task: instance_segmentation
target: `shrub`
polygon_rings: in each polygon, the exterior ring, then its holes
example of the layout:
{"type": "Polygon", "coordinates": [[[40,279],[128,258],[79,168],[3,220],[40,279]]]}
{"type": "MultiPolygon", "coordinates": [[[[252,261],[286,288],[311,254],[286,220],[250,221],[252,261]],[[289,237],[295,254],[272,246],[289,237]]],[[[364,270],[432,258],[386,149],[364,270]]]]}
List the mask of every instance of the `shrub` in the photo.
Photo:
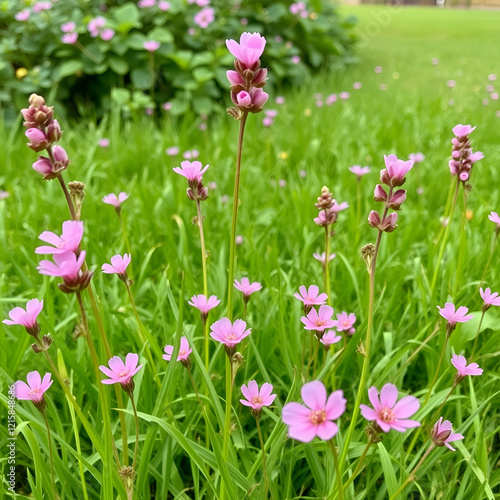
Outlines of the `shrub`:
{"type": "Polygon", "coordinates": [[[174,114],[182,114],[190,107],[197,113],[211,113],[216,102],[221,104],[228,87],[225,73],[232,60],[224,45],[225,38],[237,38],[242,31],[258,31],[266,36],[268,43],[263,63],[272,67],[272,85],[300,84],[308,74],[321,68],[330,69],[348,62],[354,40],[352,20],[340,18],[329,1],[312,1],[307,5],[282,1],[267,1],[217,2],[212,5],[209,0],[183,1],[142,0],[138,2],[119,0],[77,2],[61,1],[28,1],[8,0],[0,9],[0,103],[15,103],[19,106],[28,94],[39,91],[50,95],[50,100],[63,102],[70,113],[88,114],[91,109],[100,114],[111,106],[111,96],[125,110],[154,108],[161,103],[174,114]],[[159,47],[153,53],[143,48],[146,41],[158,41],[159,47]]]}

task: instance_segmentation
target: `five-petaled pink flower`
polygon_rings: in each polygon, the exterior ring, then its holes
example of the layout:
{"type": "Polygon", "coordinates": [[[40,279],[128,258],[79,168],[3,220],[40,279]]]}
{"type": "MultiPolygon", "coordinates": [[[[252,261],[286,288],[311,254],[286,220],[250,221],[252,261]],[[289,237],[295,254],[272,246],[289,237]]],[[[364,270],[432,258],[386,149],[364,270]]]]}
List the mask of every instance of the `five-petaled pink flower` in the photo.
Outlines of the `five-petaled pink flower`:
{"type": "Polygon", "coordinates": [[[353,327],[356,321],[356,317],[354,313],[349,314],[344,311],[341,313],[337,314],[337,327],[336,327],[338,331],[346,331],[351,335],[355,333],[355,329],[353,327]]]}
{"type": "Polygon", "coordinates": [[[390,178],[394,178],[398,180],[402,180],[408,172],[413,166],[414,161],[410,160],[405,161],[398,159],[396,155],[392,154],[388,156],[384,155],[385,165],[390,178]]]}
{"type": "Polygon", "coordinates": [[[266,39],[258,33],[253,33],[253,34],[245,32],[241,35],[239,44],[234,40],[226,40],[226,45],[231,54],[242,63],[241,64],[247,68],[253,67],[258,61],[263,53],[266,43],[266,39]]]}
{"type": "Polygon", "coordinates": [[[484,302],[483,308],[487,309],[492,306],[500,306],[500,297],[498,292],[494,292],[492,293],[490,288],[489,287],[484,290],[480,287],[480,295],[484,302]]]}
{"type": "Polygon", "coordinates": [[[252,408],[252,413],[256,416],[260,415],[263,407],[271,405],[276,397],[276,394],[272,394],[273,387],[270,383],[265,383],[261,386],[260,391],[256,381],[254,379],[248,383],[248,388],[245,384],[241,386],[241,391],[245,399],[240,399],[240,402],[244,405],[252,408]]]}
{"type": "Polygon", "coordinates": [[[44,393],[49,389],[53,382],[50,373],[46,373],[42,379],[40,373],[37,371],[27,373],[27,384],[23,381],[19,380],[14,383],[14,389],[16,398],[20,400],[30,400],[37,404],[42,401],[44,397],[44,393]]]}
{"type": "Polygon", "coordinates": [[[339,342],[342,340],[342,336],[338,335],[336,331],[334,330],[330,330],[324,334],[320,341],[325,347],[328,350],[329,346],[339,342]]]}
{"type": "Polygon", "coordinates": [[[112,193],[109,194],[103,197],[102,201],[107,204],[113,205],[118,211],[120,208],[122,203],[128,199],[129,196],[130,195],[124,192],[120,192],[118,196],[116,194],[112,193]]]}
{"type": "Polygon", "coordinates": [[[368,397],[374,408],[371,408],[365,404],[360,405],[362,416],[369,421],[375,421],[382,431],[388,433],[391,428],[400,432],[404,432],[410,428],[420,427],[420,422],[407,419],[419,410],[420,404],[417,398],[413,396],[408,396],[404,397],[396,403],[398,396],[398,388],[394,385],[389,383],[384,385],[380,393],[380,397],[377,389],[373,385],[368,391],[368,397]]]}
{"type": "Polygon", "coordinates": [[[475,126],[458,124],[452,130],[452,131],[457,138],[461,138],[467,136],[472,132],[474,131],[476,127],[475,126]]]}
{"type": "Polygon", "coordinates": [[[181,163],[181,167],[177,167],[173,168],[173,171],[183,176],[190,182],[201,182],[203,175],[209,167],[207,164],[203,169],[203,164],[199,161],[183,161],[181,163]]]}
{"type": "Polygon", "coordinates": [[[208,298],[202,294],[194,295],[188,303],[190,305],[198,309],[200,312],[203,320],[205,320],[208,315],[209,311],[219,305],[221,301],[214,295],[212,295],[208,298]]]}
{"type": "Polygon", "coordinates": [[[327,394],[326,389],[322,382],[318,381],[314,381],[304,385],[301,391],[301,395],[305,405],[294,402],[286,404],[282,412],[282,419],[285,424],[289,426],[288,435],[291,438],[303,442],[310,442],[316,436],[325,441],[332,439],[338,433],[338,425],[332,421],[337,419],[345,412],[346,406],[346,400],[343,396],[343,390],[334,391],[327,399],[327,394]]]}
{"type": "Polygon", "coordinates": [[[214,9],[210,7],[206,7],[201,10],[195,15],[193,19],[194,23],[198,25],[200,28],[204,29],[214,22],[215,18],[215,13],[214,9]]]}
{"type": "Polygon", "coordinates": [[[318,312],[316,309],[312,308],[309,313],[305,316],[301,317],[301,320],[305,326],[303,327],[307,330],[315,330],[319,332],[324,332],[324,330],[336,327],[338,322],[332,319],[332,317],[334,312],[333,308],[327,305],[321,305],[318,312]]]}
{"type": "Polygon", "coordinates": [[[111,264],[106,263],[102,265],[102,272],[108,274],[118,274],[119,278],[123,280],[127,278],[126,270],[129,265],[131,261],[131,256],[126,253],[122,256],[118,254],[114,255],[111,259],[111,264]]]}
{"type": "Polygon", "coordinates": [[[432,431],[431,436],[433,443],[437,446],[445,446],[452,451],[457,451],[448,443],[464,439],[464,436],[458,433],[452,433],[452,425],[450,421],[446,420],[443,423],[443,417],[441,417],[434,426],[432,431]]]}
{"type": "Polygon", "coordinates": [[[457,369],[456,379],[459,382],[469,375],[472,376],[478,376],[483,374],[483,369],[481,369],[477,363],[472,363],[468,365],[465,356],[453,354],[451,361],[452,365],[457,369]]]}
{"type": "Polygon", "coordinates": [[[101,381],[104,384],[110,384],[119,383],[127,390],[133,390],[134,385],[132,379],[133,376],[141,369],[143,365],[137,366],[139,358],[138,354],[132,353],[127,354],[125,364],[120,357],[114,356],[108,361],[109,368],[102,365],[98,367],[108,378],[101,381]]]}
{"type": "MultiPolygon", "coordinates": [[[[190,365],[189,355],[192,353],[192,349],[190,348],[189,343],[186,337],[182,336],[180,342],[180,348],[179,353],[177,357],[177,361],[180,361],[184,366],[189,367],[190,365]]],[[[165,354],[162,356],[165,361],[170,361],[173,353],[174,347],[171,345],[166,345],[164,348],[165,354]]]]}
{"type": "Polygon", "coordinates": [[[77,252],[79,246],[82,239],[84,230],[82,221],[65,221],[62,225],[62,233],[60,237],[53,232],[45,231],[40,234],[39,239],[54,246],[40,246],[35,249],[35,254],[61,254],[67,252],[77,252]]]}
{"type": "Polygon", "coordinates": [[[37,322],[37,318],[43,308],[43,300],[40,301],[36,298],[27,302],[25,311],[22,307],[14,307],[9,313],[10,319],[5,319],[1,322],[8,325],[19,325],[24,327],[30,335],[36,336],[40,330],[37,322]]]}
{"type": "Polygon", "coordinates": [[[211,331],[210,336],[215,340],[223,344],[231,350],[232,349],[251,333],[251,329],[246,329],[246,322],[238,318],[233,324],[228,318],[224,317],[211,325],[211,331]]]}
{"type": "Polygon", "coordinates": [[[303,302],[305,307],[306,306],[320,305],[325,304],[328,297],[326,293],[319,294],[319,287],[316,285],[310,285],[308,289],[303,285],[299,287],[299,292],[294,293],[294,297],[303,302]]]}
{"type": "Polygon", "coordinates": [[[490,221],[494,222],[497,226],[497,230],[500,230],[500,217],[497,212],[492,211],[489,215],[488,217],[490,221]]]}
{"type": "Polygon", "coordinates": [[[349,170],[357,176],[358,180],[360,180],[362,176],[367,174],[371,171],[370,167],[366,166],[363,167],[359,165],[355,165],[351,167],[349,167],[349,170]]]}
{"type": "Polygon", "coordinates": [[[245,301],[248,301],[250,297],[253,293],[262,289],[262,285],[258,282],[254,282],[250,283],[248,277],[242,277],[240,282],[235,279],[234,282],[234,287],[243,293],[245,301]]]}
{"type": "Polygon", "coordinates": [[[439,310],[439,314],[448,321],[447,326],[447,330],[450,334],[456,327],[456,323],[464,323],[472,319],[474,317],[471,315],[467,315],[468,308],[464,306],[460,306],[456,311],[454,304],[450,302],[446,303],[444,308],[437,306],[439,310]]]}
{"type": "Polygon", "coordinates": [[[81,251],[77,259],[75,252],[67,252],[60,254],[55,254],[53,258],[54,262],[46,260],[42,260],[37,268],[40,274],[57,277],[61,277],[70,281],[74,280],[79,277],[80,270],[84,262],[86,253],[85,251],[81,251]]]}

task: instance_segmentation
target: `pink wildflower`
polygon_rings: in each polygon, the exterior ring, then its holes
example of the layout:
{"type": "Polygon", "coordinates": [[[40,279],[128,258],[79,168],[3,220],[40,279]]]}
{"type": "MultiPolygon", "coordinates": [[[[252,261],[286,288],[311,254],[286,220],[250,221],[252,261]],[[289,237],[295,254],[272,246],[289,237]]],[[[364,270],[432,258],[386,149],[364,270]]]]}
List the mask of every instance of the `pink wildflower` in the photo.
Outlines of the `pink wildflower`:
{"type": "Polygon", "coordinates": [[[333,328],[337,326],[337,322],[334,320],[332,318],[334,312],[333,308],[327,305],[321,305],[318,312],[316,309],[312,308],[309,313],[305,316],[301,317],[301,320],[306,330],[314,330],[318,332],[323,332],[327,329],[333,328]]]}
{"type": "MultiPolygon", "coordinates": [[[[317,260],[324,266],[325,264],[325,252],[324,252],[320,254],[318,253],[313,253],[313,257],[317,260]]],[[[328,260],[329,262],[333,260],[336,256],[336,254],[335,253],[331,253],[329,256],[328,260]]]]}
{"type": "Polygon", "coordinates": [[[9,313],[10,319],[5,319],[1,322],[8,325],[19,325],[24,327],[29,334],[36,337],[40,330],[37,320],[38,315],[40,314],[43,308],[43,300],[39,301],[38,299],[32,299],[26,303],[26,310],[20,307],[13,308],[9,313]]]}
{"type": "Polygon", "coordinates": [[[353,327],[356,321],[356,317],[354,313],[349,314],[344,311],[337,315],[337,331],[347,331],[347,333],[351,335],[355,333],[355,329],[353,327]]]}
{"type": "Polygon", "coordinates": [[[231,54],[237,59],[243,67],[251,69],[254,68],[262,55],[266,44],[266,39],[258,33],[253,33],[253,34],[245,32],[241,35],[239,44],[234,40],[226,40],[226,45],[231,54]]]}
{"type": "Polygon", "coordinates": [[[464,356],[453,354],[451,361],[452,365],[457,369],[457,373],[455,378],[456,382],[460,382],[462,380],[467,376],[478,376],[483,374],[483,369],[481,369],[477,363],[471,363],[467,366],[467,361],[464,356]]]}
{"type": "Polygon", "coordinates": [[[448,443],[464,439],[464,436],[458,433],[452,433],[452,425],[450,421],[446,420],[443,423],[443,417],[441,417],[434,426],[432,431],[431,436],[433,443],[437,446],[445,446],[452,451],[457,451],[448,443]]]}
{"type": "Polygon", "coordinates": [[[454,304],[449,302],[445,304],[444,308],[437,306],[439,310],[439,314],[448,321],[447,326],[447,331],[449,335],[456,327],[457,323],[464,323],[472,319],[474,317],[471,315],[467,315],[468,308],[464,306],[460,306],[456,311],[454,304]]]}
{"type": "Polygon", "coordinates": [[[54,262],[42,260],[37,268],[40,274],[57,277],[61,277],[70,281],[76,279],[80,272],[81,267],[85,259],[86,252],[84,251],[80,252],[78,259],[74,252],[66,252],[59,254],[54,254],[54,262]]]}
{"type": "Polygon", "coordinates": [[[484,312],[492,306],[500,306],[500,297],[498,292],[494,292],[492,293],[490,288],[488,287],[484,292],[482,288],[480,288],[480,295],[484,302],[483,307],[484,312]]]}
{"type": "Polygon", "coordinates": [[[242,277],[239,283],[235,278],[234,283],[235,288],[243,293],[245,302],[247,302],[253,293],[262,289],[261,283],[257,282],[250,283],[248,277],[242,277]]]}
{"type": "Polygon", "coordinates": [[[323,293],[319,294],[319,287],[316,285],[310,285],[308,289],[303,285],[299,287],[299,292],[294,293],[294,297],[303,302],[304,306],[309,306],[326,304],[325,303],[327,299],[327,294],[323,293]]]}
{"type": "Polygon", "coordinates": [[[497,230],[500,230],[500,217],[498,213],[493,211],[489,215],[488,217],[490,221],[491,221],[497,225],[497,230]]]}
{"type": "Polygon", "coordinates": [[[35,254],[61,254],[67,252],[77,252],[82,239],[84,230],[82,221],[65,221],[62,225],[62,233],[60,237],[54,233],[49,231],[45,231],[40,234],[39,239],[54,246],[40,246],[35,249],[35,254]]]}
{"type": "Polygon", "coordinates": [[[33,12],[38,13],[45,10],[50,10],[52,7],[52,3],[49,1],[39,1],[41,2],[36,2],[33,6],[33,12]]]}
{"type": "Polygon", "coordinates": [[[177,167],[173,168],[173,171],[183,176],[191,183],[197,182],[201,182],[203,175],[209,167],[209,165],[205,165],[204,169],[202,163],[198,161],[183,161],[181,163],[181,167],[177,167]]]}
{"type": "Polygon", "coordinates": [[[409,156],[409,160],[413,161],[414,163],[414,164],[422,162],[425,159],[425,155],[423,153],[419,152],[415,153],[411,153],[409,156]]]}
{"type": "Polygon", "coordinates": [[[129,393],[133,392],[134,384],[132,377],[141,369],[143,365],[137,366],[139,357],[138,354],[132,353],[127,354],[125,364],[119,356],[113,356],[108,362],[109,368],[102,365],[98,368],[109,378],[101,380],[102,383],[108,385],[118,383],[122,385],[123,389],[129,393]]]}
{"type": "Polygon", "coordinates": [[[169,10],[171,6],[170,2],[164,1],[165,0],[160,0],[157,5],[158,5],[158,8],[162,11],[167,11],[169,10]]]}
{"type": "Polygon", "coordinates": [[[420,406],[418,399],[412,396],[408,396],[404,397],[396,403],[398,396],[398,388],[394,385],[389,383],[384,385],[380,393],[380,397],[377,389],[373,385],[368,391],[368,396],[373,408],[363,404],[360,406],[363,417],[369,421],[375,421],[379,428],[384,432],[389,432],[391,428],[400,432],[404,432],[410,428],[419,427],[420,423],[416,421],[407,419],[417,412],[420,406]]]}
{"type": "Polygon", "coordinates": [[[104,41],[108,41],[112,39],[114,37],[115,33],[115,32],[113,29],[109,28],[105,28],[101,31],[100,36],[100,38],[104,41]]]}
{"type": "Polygon", "coordinates": [[[188,303],[190,305],[196,308],[200,311],[203,321],[205,321],[208,315],[209,311],[219,305],[221,301],[214,295],[212,295],[208,298],[202,294],[194,295],[188,303]]]}
{"type": "Polygon", "coordinates": [[[150,40],[151,41],[145,41],[143,45],[143,48],[151,53],[155,53],[154,52],[159,49],[161,44],[158,42],[150,40]]]}
{"type": "Polygon", "coordinates": [[[99,147],[106,148],[108,148],[110,144],[110,140],[107,138],[100,138],[97,143],[99,147]]]}
{"type": "Polygon", "coordinates": [[[118,212],[121,208],[121,204],[128,199],[130,195],[124,192],[120,192],[118,196],[116,194],[112,193],[109,194],[103,197],[102,201],[107,204],[113,205],[118,212]]]}
{"type": "Polygon", "coordinates": [[[393,154],[387,155],[389,156],[384,155],[386,169],[381,171],[381,181],[385,184],[390,185],[394,187],[399,186],[403,184],[405,176],[413,166],[413,161],[409,160],[405,161],[399,159],[393,154]]]}
{"type": "Polygon", "coordinates": [[[201,10],[195,15],[193,19],[194,23],[198,25],[200,28],[204,29],[214,22],[215,18],[215,13],[214,8],[208,7],[201,10]]]}
{"type": "Polygon", "coordinates": [[[29,9],[25,9],[15,14],[15,16],[14,16],[17,21],[27,21],[29,18],[31,13],[29,9]]]}
{"type": "Polygon", "coordinates": [[[314,381],[304,385],[301,391],[301,395],[305,405],[294,402],[289,403],[283,408],[282,417],[283,422],[289,426],[288,435],[290,438],[306,443],[312,441],[316,435],[321,439],[327,441],[333,438],[338,433],[338,425],[332,421],[339,418],[345,412],[346,406],[346,400],[343,396],[343,390],[334,391],[327,399],[327,394],[326,389],[322,382],[318,381],[314,381]]]}
{"type": "Polygon", "coordinates": [[[211,325],[211,331],[210,336],[215,340],[225,345],[226,352],[230,355],[234,354],[237,345],[246,337],[251,334],[251,329],[246,329],[246,322],[238,318],[233,324],[229,319],[225,317],[217,321],[211,325]]]}
{"type": "Polygon", "coordinates": [[[325,347],[328,350],[330,346],[341,341],[342,340],[342,336],[336,334],[338,333],[334,330],[330,330],[324,334],[320,341],[325,347]]]}
{"type": "Polygon", "coordinates": [[[123,256],[119,255],[114,255],[111,259],[111,264],[106,263],[102,265],[102,272],[108,274],[117,274],[120,279],[125,282],[127,281],[127,272],[126,270],[129,265],[131,261],[131,256],[126,253],[123,256]]]}
{"type": "Polygon", "coordinates": [[[259,417],[263,407],[271,405],[276,397],[276,394],[272,394],[273,386],[268,383],[264,383],[259,390],[258,385],[254,379],[248,383],[248,388],[245,384],[241,386],[241,391],[245,399],[240,399],[240,402],[244,405],[252,408],[252,414],[257,418],[259,417]]]}
{"type": "Polygon", "coordinates": [[[349,167],[349,170],[357,176],[358,180],[360,180],[362,176],[368,174],[371,170],[369,166],[362,167],[358,165],[353,165],[355,166],[349,167]]]}
{"type": "Polygon", "coordinates": [[[165,153],[169,156],[177,156],[179,153],[179,148],[174,146],[173,147],[167,148],[165,151],[165,153]]]}
{"type": "Polygon", "coordinates": [[[452,131],[457,138],[462,138],[467,136],[475,130],[476,128],[475,126],[458,124],[452,130],[452,131]]]}
{"type": "MultiPolygon", "coordinates": [[[[189,345],[189,343],[186,337],[182,336],[180,342],[180,348],[179,353],[177,357],[177,361],[180,361],[185,367],[189,368],[190,364],[189,355],[193,352],[189,345]]],[[[165,354],[162,356],[165,361],[170,361],[173,353],[174,347],[171,345],[166,345],[164,348],[165,354]]]]}
{"type": "Polygon", "coordinates": [[[19,380],[14,383],[14,389],[16,398],[20,400],[30,400],[34,403],[35,407],[41,411],[45,410],[46,403],[44,397],[44,393],[49,389],[53,382],[50,373],[46,373],[42,380],[40,373],[37,371],[27,373],[27,384],[23,381],[19,380]]]}
{"type": "Polygon", "coordinates": [[[60,28],[63,33],[71,33],[75,31],[76,29],[76,24],[73,22],[68,22],[61,25],[60,28]]]}

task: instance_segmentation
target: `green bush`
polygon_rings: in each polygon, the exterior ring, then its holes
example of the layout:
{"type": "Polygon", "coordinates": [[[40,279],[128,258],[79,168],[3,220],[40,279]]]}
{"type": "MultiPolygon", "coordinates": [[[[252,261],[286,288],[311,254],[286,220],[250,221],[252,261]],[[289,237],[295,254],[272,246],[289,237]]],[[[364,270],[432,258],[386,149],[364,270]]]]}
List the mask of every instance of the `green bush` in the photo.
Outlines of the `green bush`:
{"type": "Polygon", "coordinates": [[[173,114],[182,114],[190,107],[197,113],[211,113],[215,105],[227,103],[228,84],[225,72],[231,68],[233,59],[225,47],[225,38],[238,38],[243,31],[259,32],[268,40],[262,63],[270,68],[271,85],[300,84],[308,74],[323,67],[332,68],[348,63],[354,39],[352,20],[340,18],[329,0],[318,0],[307,3],[306,12],[294,14],[290,10],[291,2],[283,1],[250,0],[237,3],[222,1],[203,6],[209,0],[157,2],[151,7],[141,6],[154,0],[131,1],[61,0],[57,1],[5,0],[0,3],[0,104],[13,112],[25,102],[27,93],[41,92],[51,101],[65,104],[68,113],[99,114],[109,108],[113,98],[126,110],[154,108],[159,104],[169,102],[173,114]],[[61,26],[65,23],[74,23],[73,37],[79,36],[74,44],[63,43],[61,26]],[[103,17],[99,35],[93,37],[89,31],[91,20],[103,17]],[[160,48],[151,55],[142,45],[149,40],[160,42],[160,48]],[[204,13],[208,14],[207,27],[200,27],[194,20],[204,13]],[[20,12],[30,16],[22,21],[20,12]]]}

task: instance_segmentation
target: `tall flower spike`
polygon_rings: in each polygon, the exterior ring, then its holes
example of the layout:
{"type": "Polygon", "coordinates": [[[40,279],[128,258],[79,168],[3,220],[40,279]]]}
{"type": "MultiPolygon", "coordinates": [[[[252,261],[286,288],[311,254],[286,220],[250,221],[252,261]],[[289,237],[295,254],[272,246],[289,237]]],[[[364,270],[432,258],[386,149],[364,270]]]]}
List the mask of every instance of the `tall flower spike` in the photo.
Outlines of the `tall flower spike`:
{"type": "Polygon", "coordinates": [[[472,168],[474,163],[484,158],[484,154],[478,151],[478,152],[473,153],[469,136],[476,128],[469,125],[458,124],[451,130],[455,136],[451,141],[453,146],[451,154],[452,158],[449,162],[450,174],[459,176],[460,181],[465,182],[470,178],[472,168]]]}

